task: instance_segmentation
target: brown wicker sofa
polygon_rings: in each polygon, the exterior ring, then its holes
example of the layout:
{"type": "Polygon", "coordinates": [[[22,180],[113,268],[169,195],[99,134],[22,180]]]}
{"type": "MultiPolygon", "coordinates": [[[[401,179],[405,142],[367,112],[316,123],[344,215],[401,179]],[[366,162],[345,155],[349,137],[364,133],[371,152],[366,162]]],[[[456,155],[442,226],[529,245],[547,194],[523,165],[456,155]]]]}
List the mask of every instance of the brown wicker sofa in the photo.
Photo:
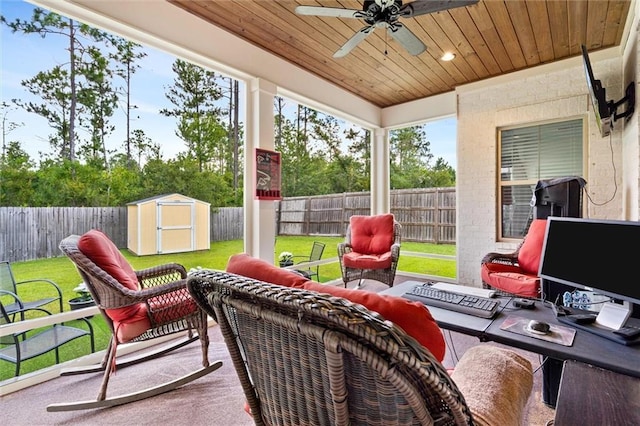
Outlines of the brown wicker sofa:
{"type": "Polygon", "coordinates": [[[378,313],[344,298],[302,288],[309,280],[266,263],[256,268],[262,261],[244,256],[230,270],[241,270],[243,260],[252,266],[244,269],[248,275],[272,276],[272,283],[229,272],[202,270],[190,275],[187,288],[199,305],[218,322],[245,394],[250,412],[257,425],[344,425],[348,424],[385,425],[427,424],[448,425],[519,425],[533,383],[531,364],[515,352],[488,345],[480,345],[466,351],[451,375],[429,350],[401,328],[378,313]]]}

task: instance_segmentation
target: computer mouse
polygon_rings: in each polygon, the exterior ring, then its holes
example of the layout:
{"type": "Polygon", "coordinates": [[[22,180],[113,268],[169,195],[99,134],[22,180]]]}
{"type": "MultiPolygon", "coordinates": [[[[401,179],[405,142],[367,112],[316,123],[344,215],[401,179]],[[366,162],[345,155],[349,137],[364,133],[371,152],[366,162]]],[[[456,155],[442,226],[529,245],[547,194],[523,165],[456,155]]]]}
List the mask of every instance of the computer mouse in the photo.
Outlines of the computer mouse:
{"type": "Polygon", "coordinates": [[[535,320],[531,320],[528,324],[528,330],[536,333],[545,334],[549,333],[550,329],[550,325],[548,323],[540,321],[535,320]]]}

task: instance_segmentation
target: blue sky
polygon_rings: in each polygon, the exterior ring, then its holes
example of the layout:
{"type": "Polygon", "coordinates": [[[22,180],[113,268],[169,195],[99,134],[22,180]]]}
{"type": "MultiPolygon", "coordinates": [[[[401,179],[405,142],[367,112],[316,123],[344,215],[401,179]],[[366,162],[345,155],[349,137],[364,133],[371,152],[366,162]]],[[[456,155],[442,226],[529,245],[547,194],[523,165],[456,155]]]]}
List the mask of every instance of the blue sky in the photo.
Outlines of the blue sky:
{"type": "MultiPolygon", "coordinates": [[[[171,106],[165,96],[165,88],[173,84],[174,75],[170,67],[176,58],[145,45],[144,51],[149,55],[139,62],[141,66],[133,77],[132,103],[138,107],[131,115],[136,118],[131,124],[132,129],[140,128],[156,143],[160,144],[162,154],[165,159],[172,158],[179,152],[185,149],[184,143],[175,136],[175,118],[162,116],[157,112],[162,108],[171,106]]],[[[0,100],[8,103],[15,97],[27,102],[31,95],[20,85],[21,81],[31,78],[41,71],[49,70],[55,65],[67,62],[64,40],[60,37],[49,35],[43,39],[37,35],[12,34],[8,26],[2,25],[0,29],[1,64],[0,100]]],[[[13,107],[5,112],[5,123],[21,123],[25,124],[9,132],[5,131],[6,142],[17,140],[21,142],[23,148],[35,160],[40,158],[39,152],[50,153],[51,149],[47,140],[50,133],[47,121],[37,115],[26,112],[19,108],[13,107]]],[[[431,151],[435,158],[442,157],[452,166],[456,166],[455,156],[456,122],[455,117],[427,123],[427,138],[431,143],[431,151]]],[[[15,0],[0,0],[0,13],[10,22],[17,18],[30,20],[34,6],[23,1],[15,0]]],[[[124,112],[119,112],[111,120],[118,130],[109,138],[108,149],[118,148],[122,152],[125,125],[124,112]]]]}

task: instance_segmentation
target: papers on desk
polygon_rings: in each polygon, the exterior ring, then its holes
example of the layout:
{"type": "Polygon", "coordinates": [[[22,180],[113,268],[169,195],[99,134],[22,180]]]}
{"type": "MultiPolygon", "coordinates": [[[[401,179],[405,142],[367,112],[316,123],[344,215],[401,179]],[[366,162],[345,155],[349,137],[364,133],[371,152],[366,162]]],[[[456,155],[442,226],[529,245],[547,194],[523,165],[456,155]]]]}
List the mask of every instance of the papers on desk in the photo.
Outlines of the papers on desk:
{"type": "Polygon", "coordinates": [[[500,328],[503,330],[551,342],[566,346],[572,346],[576,332],[573,328],[556,325],[550,325],[550,331],[546,334],[540,334],[530,330],[528,326],[530,319],[514,315],[509,315],[503,322],[500,328]]]}

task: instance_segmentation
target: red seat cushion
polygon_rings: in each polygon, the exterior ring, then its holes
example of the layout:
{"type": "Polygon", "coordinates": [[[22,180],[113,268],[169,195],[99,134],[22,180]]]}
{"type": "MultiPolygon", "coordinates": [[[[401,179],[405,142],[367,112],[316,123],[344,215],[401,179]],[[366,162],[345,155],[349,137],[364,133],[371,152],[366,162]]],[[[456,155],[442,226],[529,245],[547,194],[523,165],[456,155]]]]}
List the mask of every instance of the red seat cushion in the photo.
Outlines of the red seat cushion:
{"type": "Polygon", "coordinates": [[[497,289],[524,297],[538,297],[540,289],[540,278],[535,274],[526,274],[517,266],[506,265],[497,263],[486,263],[481,265],[481,274],[482,280],[491,286],[497,289]]]}
{"type": "Polygon", "coordinates": [[[391,246],[394,241],[394,216],[391,214],[384,214],[380,215],[368,216],[354,215],[350,217],[350,240],[353,251],[361,254],[380,255],[390,251],[391,246]]]}
{"type": "MultiPolygon", "coordinates": [[[[103,232],[93,229],[82,235],[79,240],[78,245],[79,250],[93,262],[125,287],[135,291],[140,289],[135,271],[113,243],[103,232]]],[[[106,314],[113,320],[119,342],[126,342],[140,335],[151,326],[147,313],[147,309],[144,302],[130,306],[105,310],[106,314]]]]}
{"type": "Polygon", "coordinates": [[[346,253],[343,257],[343,262],[346,267],[358,269],[386,269],[391,267],[392,263],[391,252],[389,251],[380,255],[363,254],[356,252],[352,252],[346,253]]]}
{"type": "Polygon", "coordinates": [[[381,295],[363,290],[350,290],[330,285],[324,285],[307,279],[299,275],[275,266],[263,260],[244,254],[238,254],[231,257],[225,271],[254,279],[288,287],[295,287],[338,296],[362,305],[371,310],[379,313],[386,319],[393,322],[430,351],[439,361],[443,360],[445,352],[444,338],[441,330],[426,307],[420,303],[393,296],[381,295]]]}

